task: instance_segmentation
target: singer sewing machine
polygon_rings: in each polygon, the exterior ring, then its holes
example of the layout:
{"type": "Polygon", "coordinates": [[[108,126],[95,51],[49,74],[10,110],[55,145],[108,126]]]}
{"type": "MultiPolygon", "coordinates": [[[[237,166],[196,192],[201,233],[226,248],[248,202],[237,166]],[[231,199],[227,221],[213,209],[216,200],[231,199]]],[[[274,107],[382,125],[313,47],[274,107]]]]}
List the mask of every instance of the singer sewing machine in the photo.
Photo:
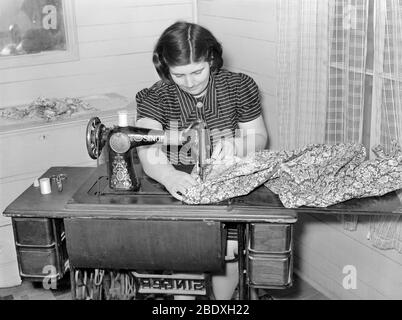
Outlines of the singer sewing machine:
{"type": "Polygon", "coordinates": [[[93,159],[98,159],[105,148],[109,184],[110,190],[121,191],[131,191],[136,192],[140,191],[141,184],[134,164],[136,147],[159,143],[183,145],[189,143],[191,144],[191,149],[195,164],[195,170],[204,181],[204,169],[206,164],[206,160],[210,158],[211,148],[211,144],[208,130],[206,124],[202,120],[198,120],[191,124],[189,128],[183,132],[175,139],[172,138],[169,132],[125,125],[127,121],[122,120],[123,126],[116,126],[107,129],[97,116],[89,120],[86,133],[86,145],[89,156],[93,159]]]}
{"type": "MultiPolygon", "coordinates": [[[[70,208],[78,204],[81,210],[86,207],[99,205],[104,209],[142,213],[146,221],[126,221],[123,228],[120,222],[114,219],[106,224],[101,220],[66,220],[66,233],[70,234],[69,255],[72,268],[79,270],[83,268],[131,269],[138,284],[140,293],[178,294],[191,295],[208,295],[210,290],[209,274],[220,272],[224,269],[226,244],[227,239],[241,239],[239,246],[239,268],[243,270],[246,264],[246,258],[241,248],[244,246],[246,225],[232,223],[230,218],[224,222],[214,219],[205,219],[210,212],[226,208],[227,202],[214,206],[188,206],[176,200],[158,183],[145,175],[142,170],[135,151],[136,147],[155,144],[174,144],[181,145],[190,144],[194,163],[194,171],[204,180],[205,167],[211,154],[211,142],[206,124],[201,120],[197,120],[178,136],[159,130],[154,130],[126,125],[128,121],[119,119],[119,125],[108,128],[95,116],[88,122],[86,134],[86,144],[89,156],[93,159],[98,159],[104,153],[106,162],[78,191],[74,196],[70,208]],[[114,238],[113,233],[106,232],[111,228],[120,229],[119,238],[125,235],[122,242],[114,238]],[[101,244],[86,241],[88,231],[92,237],[102,236],[101,244]],[[119,247],[125,247],[130,243],[130,250],[122,256],[114,251],[119,247]],[[172,218],[171,214],[175,215],[184,210],[185,218],[172,218]],[[86,252],[97,252],[96,260],[88,256],[86,252]],[[144,275],[137,270],[148,270],[144,275]],[[191,212],[202,212],[195,215],[191,212]],[[166,210],[171,213],[164,214],[166,210]]],[[[284,250],[284,255],[279,254],[273,264],[279,264],[280,276],[269,285],[274,288],[291,285],[291,226],[281,225],[278,230],[281,235],[286,238],[277,251],[284,250]]],[[[250,268],[266,268],[260,264],[272,266],[272,262],[259,254],[265,250],[256,250],[250,268]]],[[[271,230],[272,226],[261,229],[258,225],[250,225],[253,236],[271,230]]],[[[244,298],[246,289],[244,272],[240,272],[240,294],[244,298]]],[[[80,272],[76,271],[74,283],[80,282],[80,272]]],[[[76,296],[82,298],[80,291],[75,290],[76,296]]],[[[256,278],[258,283],[266,280],[256,278]]]]}

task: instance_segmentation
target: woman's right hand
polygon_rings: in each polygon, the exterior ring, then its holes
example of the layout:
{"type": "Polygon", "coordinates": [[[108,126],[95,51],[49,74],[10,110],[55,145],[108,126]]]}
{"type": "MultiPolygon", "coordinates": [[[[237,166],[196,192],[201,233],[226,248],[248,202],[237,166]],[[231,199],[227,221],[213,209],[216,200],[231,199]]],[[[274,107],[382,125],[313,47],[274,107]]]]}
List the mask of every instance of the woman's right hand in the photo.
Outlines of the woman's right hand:
{"type": "Polygon", "coordinates": [[[166,175],[163,179],[163,183],[165,187],[173,197],[181,201],[183,198],[183,194],[185,194],[187,189],[199,183],[188,173],[177,170],[173,170],[166,175]]]}

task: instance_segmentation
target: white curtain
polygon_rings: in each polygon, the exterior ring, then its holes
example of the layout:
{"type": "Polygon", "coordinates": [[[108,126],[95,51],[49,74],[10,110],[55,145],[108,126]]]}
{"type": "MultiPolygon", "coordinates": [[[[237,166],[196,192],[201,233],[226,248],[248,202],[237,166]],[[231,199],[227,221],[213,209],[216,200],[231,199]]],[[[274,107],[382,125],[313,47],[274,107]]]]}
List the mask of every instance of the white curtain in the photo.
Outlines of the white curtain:
{"type": "Polygon", "coordinates": [[[392,141],[402,144],[402,0],[375,0],[375,16],[374,75],[373,98],[373,126],[371,142],[373,146],[379,144],[384,145],[387,151],[391,151],[392,141]]]}
{"type": "Polygon", "coordinates": [[[279,117],[279,139],[278,144],[283,149],[293,149],[309,143],[324,143],[326,108],[327,86],[328,78],[327,69],[329,52],[328,41],[328,0],[279,0],[277,4],[279,26],[278,67],[278,78],[277,105],[279,117]]]}
{"type": "MultiPolygon", "coordinates": [[[[374,146],[380,144],[384,146],[386,151],[391,152],[393,147],[397,144],[402,147],[402,0],[375,0],[374,49],[373,95],[372,108],[371,145],[374,146]]],[[[385,216],[372,216],[370,223],[371,237],[374,245],[379,248],[386,249],[395,249],[402,254],[402,216],[398,215],[392,216],[389,215],[385,216]]],[[[402,203],[402,194],[400,190],[399,197],[402,203]]]]}

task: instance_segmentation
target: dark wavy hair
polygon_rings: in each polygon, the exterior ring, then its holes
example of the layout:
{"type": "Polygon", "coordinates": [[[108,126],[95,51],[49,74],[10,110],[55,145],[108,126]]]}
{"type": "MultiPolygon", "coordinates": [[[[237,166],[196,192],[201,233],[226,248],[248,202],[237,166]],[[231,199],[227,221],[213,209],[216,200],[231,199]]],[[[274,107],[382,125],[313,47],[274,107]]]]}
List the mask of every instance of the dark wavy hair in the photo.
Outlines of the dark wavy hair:
{"type": "Polygon", "coordinates": [[[156,44],[153,53],[153,62],[157,72],[162,80],[168,83],[172,83],[169,67],[180,66],[196,62],[210,62],[211,72],[216,72],[223,66],[222,50],[222,46],[210,31],[203,27],[197,24],[180,21],[178,21],[166,29],[162,34],[156,44]]]}

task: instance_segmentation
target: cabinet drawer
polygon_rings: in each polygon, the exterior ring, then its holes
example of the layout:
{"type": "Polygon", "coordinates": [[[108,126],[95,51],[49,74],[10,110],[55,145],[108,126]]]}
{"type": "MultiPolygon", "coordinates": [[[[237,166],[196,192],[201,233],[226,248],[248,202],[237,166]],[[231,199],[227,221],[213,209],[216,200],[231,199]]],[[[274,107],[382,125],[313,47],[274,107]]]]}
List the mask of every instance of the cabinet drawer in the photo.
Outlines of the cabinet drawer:
{"type": "Polygon", "coordinates": [[[292,261],[291,254],[279,255],[250,254],[248,257],[249,281],[251,286],[265,288],[285,287],[290,285],[292,281],[292,261]]]}
{"type": "Polygon", "coordinates": [[[49,274],[50,270],[54,270],[57,275],[61,274],[60,265],[57,255],[56,247],[52,248],[33,248],[17,247],[17,253],[20,266],[20,270],[21,276],[26,277],[44,277],[49,274]]]}
{"type": "Polygon", "coordinates": [[[292,225],[288,224],[278,224],[258,223],[250,224],[249,233],[249,250],[256,253],[282,253],[291,251],[292,233],[292,225]]]}
{"type": "Polygon", "coordinates": [[[55,242],[54,236],[53,225],[52,220],[47,218],[13,218],[14,234],[17,245],[38,246],[53,246],[55,242]]]}
{"type": "Polygon", "coordinates": [[[0,143],[5,146],[8,146],[7,152],[1,153],[1,165],[0,170],[3,174],[3,177],[28,174],[34,172],[41,172],[57,163],[58,165],[80,163],[88,162],[88,155],[86,149],[81,147],[78,143],[65,144],[61,141],[84,141],[86,126],[85,122],[73,123],[71,125],[57,126],[42,128],[37,128],[27,131],[18,132],[8,135],[0,136],[0,143]],[[23,155],[29,155],[29,165],[26,164],[26,157],[23,155]]]}

